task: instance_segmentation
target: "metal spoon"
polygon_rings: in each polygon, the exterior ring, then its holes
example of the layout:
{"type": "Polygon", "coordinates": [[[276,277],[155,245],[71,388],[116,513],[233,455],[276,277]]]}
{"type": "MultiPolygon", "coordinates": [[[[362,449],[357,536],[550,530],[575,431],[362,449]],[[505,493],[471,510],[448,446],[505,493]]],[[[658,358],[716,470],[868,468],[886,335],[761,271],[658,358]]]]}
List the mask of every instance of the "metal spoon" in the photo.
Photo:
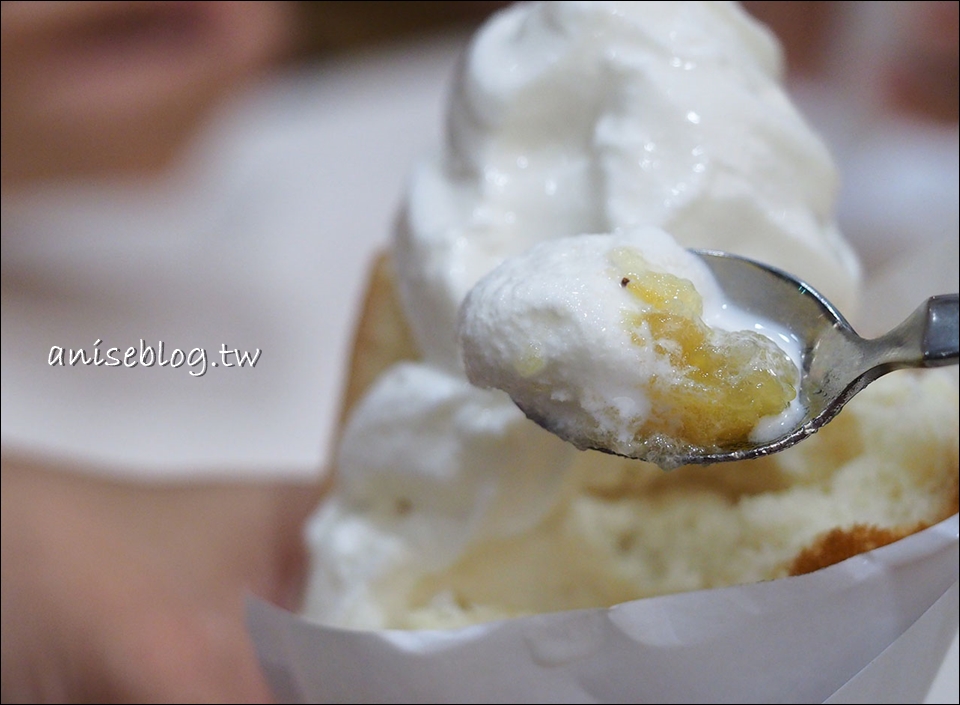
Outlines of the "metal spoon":
{"type": "MultiPolygon", "coordinates": [[[[758,262],[724,252],[693,250],[708,265],[726,296],[741,309],[785,326],[798,338],[802,347],[802,365],[799,395],[806,411],[801,423],[780,438],[758,445],[747,445],[721,450],[687,447],[665,461],[660,456],[654,460],[665,467],[689,464],[707,464],[755,458],[784,450],[816,432],[833,418],[850,399],[879,377],[896,369],[938,367],[958,363],[958,293],[931,297],[917,308],[905,321],[885,335],[875,339],[862,339],[833,305],[807,284],[785,272],[758,262]]],[[[614,453],[585,439],[568,439],[579,446],[614,453]]],[[[551,431],[550,419],[533,419],[551,431]]]]}

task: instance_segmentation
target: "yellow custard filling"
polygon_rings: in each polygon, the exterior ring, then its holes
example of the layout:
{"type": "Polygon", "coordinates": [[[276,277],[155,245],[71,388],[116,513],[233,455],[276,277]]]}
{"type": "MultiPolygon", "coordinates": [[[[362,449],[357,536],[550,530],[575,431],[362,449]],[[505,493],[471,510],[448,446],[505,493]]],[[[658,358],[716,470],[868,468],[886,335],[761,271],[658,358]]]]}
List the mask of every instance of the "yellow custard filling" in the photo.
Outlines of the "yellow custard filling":
{"type": "Polygon", "coordinates": [[[611,255],[623,288],[643,306],[626,310],[623,322],[637,346],[652,346],[657,356],[669,362],[671,376],[652,374],[647,391],[651,405],[651,415],[635,434],[638,439],[653,438],[700,447],[734,448],[746,442],[761,418],[782,413],[796,397],[799,378],[797,367],[786,353],[770,339],[753,331],[730,332],[712,328],[703,321],[703,299],[689,280],[668,273],[652,271],[638,251],[622,248],[611,255]]]}

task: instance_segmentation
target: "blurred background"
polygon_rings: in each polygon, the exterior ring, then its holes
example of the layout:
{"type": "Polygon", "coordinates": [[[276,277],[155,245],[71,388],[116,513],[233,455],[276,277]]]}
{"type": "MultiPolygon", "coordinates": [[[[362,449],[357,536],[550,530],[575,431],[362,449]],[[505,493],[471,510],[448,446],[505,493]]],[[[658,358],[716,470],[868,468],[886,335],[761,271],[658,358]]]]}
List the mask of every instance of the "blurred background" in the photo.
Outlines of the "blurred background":
{"type": "MultiPolygon", "coordinates": [[[[373,50],[383,46],[469,32],[506,2],[304,2],[254,3],[152,2],[3,2],[3,182],[6,190],[32,179],[124,169],[149,168],[167,162],[217,101],[263,71],[373,50]]],[[[780,36],[792,80],[842,82],[877,108],[945,124],[958,122],[957,2],[744,2],[745,8],[780,36]]]]}
{"type": "MultiPolygon", "coordinates": [[[[371,256],[386,243],[408,172],[420,154],[441,139],[445,97],[457,58],[477,25],[506,2],[3,2],[0,52],[2,236],[2,448],[75,460],[101,474],[169,481],[221,478],[314,478],[327,461],[356,313],[371,256]],[[263,349],[257,370],[211,371],[201,380],[173,370],[54,369],[46,363],[49,347],[128,346],[143,338],[183,347],[263,349]]],[[[841,170],[840,226],[861,253],[871,290],[862,316],[886,326],[899,322],[917,303],[894,294],[904,281],[922,282],[931,294],[958,289],[958,2],[744,2],[745,9],[769,26],[783,42],[788,84],[799,106],[830,144],[841,170]]],[[[956,641],[947,696],[956,702],[956,641]]]]}

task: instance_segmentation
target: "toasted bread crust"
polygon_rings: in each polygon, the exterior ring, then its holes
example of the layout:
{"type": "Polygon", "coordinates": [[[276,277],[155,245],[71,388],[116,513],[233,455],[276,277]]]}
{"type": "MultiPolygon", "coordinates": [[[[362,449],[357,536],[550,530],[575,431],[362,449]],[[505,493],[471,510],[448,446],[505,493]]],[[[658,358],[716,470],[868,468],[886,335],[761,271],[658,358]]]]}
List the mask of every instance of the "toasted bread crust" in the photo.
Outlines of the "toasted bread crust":
{"type": "Polygon", "coordinates": [[[419,354],[401,307],[396,287],[396,279],[392,258],[389,251],[381,251],[376,255],[368,275],[365,297],[355,332],[348,375],[340,410],[340,425],[342,426],[354,405],[376,378],[387,368],[399,361],[418,359],[419,354]]]}
{"type": "Polygon", "coordinates": [[[923,530],[950,517],[958,512],[958,494],[955,487],[953,499],[946,503],[944,511],[932,521],[919,523],[915,525],[890,528],[882,528],[872,525],[856,524],[848,528],[835,528],[819,536],[809,545],[801,550],[790,566],[789,575],[799,575],[809,573],[840,562],[854,556],[894,542],[900,539],[923,530]]]}

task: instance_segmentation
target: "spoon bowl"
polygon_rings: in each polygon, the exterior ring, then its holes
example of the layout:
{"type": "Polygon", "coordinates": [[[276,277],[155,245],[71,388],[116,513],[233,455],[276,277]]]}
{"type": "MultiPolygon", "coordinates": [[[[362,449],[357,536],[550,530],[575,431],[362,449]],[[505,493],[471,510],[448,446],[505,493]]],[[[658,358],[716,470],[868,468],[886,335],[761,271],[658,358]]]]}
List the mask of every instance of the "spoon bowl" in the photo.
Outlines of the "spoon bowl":
{"type": "MultiPolygon", "coordinates": [[[[705,464],[751,459],[781,451],[805,439],[833,419],[850,399],[880,376],[898,369],[935,367],[958,364],[958,297],[957,293],[931,297],[921,304],[905,321],[885,335],[874,339],[861,338],[837,309],[811,286],[782,270],[739,256],[717,251],[692,250],[707,264],[727,298],[745,312],[781,324],[800,341],[802,354],[798,395],[805,412],[797,427],[770,441],[723,450],[687,448],[670,459],[670,465],[705,464]]],[[[607,448],[590,445],[593,449],[614,453],[607,448]]],[[[549,430],[549,421],[534,419],[549,430]]]]}

